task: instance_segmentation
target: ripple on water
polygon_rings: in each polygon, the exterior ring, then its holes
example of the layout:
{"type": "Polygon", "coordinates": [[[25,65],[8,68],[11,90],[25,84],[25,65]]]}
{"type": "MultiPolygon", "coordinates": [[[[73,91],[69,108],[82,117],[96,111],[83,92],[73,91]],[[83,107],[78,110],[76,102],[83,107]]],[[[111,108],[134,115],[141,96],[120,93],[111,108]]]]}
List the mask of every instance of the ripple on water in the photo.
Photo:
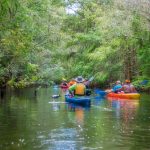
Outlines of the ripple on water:
{"type": "Polygon", "coordinates": [[[77,146],[80,142],[81,144],[81,141],[71,140],[57,140],[51,139],[53,140],[45,140],[41,142],[41,146],[39,147],[45,147],[45,146],[49,147],[50,150],[73,150],[77,149],[77,146]]]}
{"type": "Polygon", "coordinates": [[[52,133],[49,133],[47,138],[45,140],[42,136],[41,139],[41,147],[45,147],[46,145],[49,149],[54,150],[52,149],[57,150],[71,150],[78,149],[77,146],[81,145],[81,144],[84,140],[84,138],[80,138],[80,136],[76,129],[75,128],[71,128],[69,129],[55,129],[50,132],[52,133]]]}
{"type": "Polygon", "coordinates": [[[81,150],[96,150],[103,149],[103,147],[98,147],[92,148],[94,147],[82,147],[81,150]]]}
{"type": "Polygon", "coordinates": [[[52,131],[49,135],[50,138],[57,139],[55,138],[60,139],[72,138],[77,136],[77,132],[76,129],[72,128],[68,129],[56,129],[52,131]]]}
{"type": "Polygon", "coordinates": [[[47,137],[43,135],[40,135],[36,138],[41,139],[43,139],[47,137]]]}
{"type": "Polygon", "coordinates": [[[100,107],[100,106],[93,105],[92,107],[99,109],[102,111],[107,111],[109,112],[114,111],[112,109],[104,107],[100,107]]]}

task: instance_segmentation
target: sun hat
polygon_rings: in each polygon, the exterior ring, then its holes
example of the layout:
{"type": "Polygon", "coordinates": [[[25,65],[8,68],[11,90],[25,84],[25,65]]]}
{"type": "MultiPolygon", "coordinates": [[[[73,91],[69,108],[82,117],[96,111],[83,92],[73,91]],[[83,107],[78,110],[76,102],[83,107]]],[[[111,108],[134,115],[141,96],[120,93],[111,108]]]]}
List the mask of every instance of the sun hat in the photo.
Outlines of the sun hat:
{"type": "Polygon", "coordinates": [[[77,81],[75,82],[81,83],[85,81],[85,80],[82,76],[78,76],[75,80],[77,81]]]}

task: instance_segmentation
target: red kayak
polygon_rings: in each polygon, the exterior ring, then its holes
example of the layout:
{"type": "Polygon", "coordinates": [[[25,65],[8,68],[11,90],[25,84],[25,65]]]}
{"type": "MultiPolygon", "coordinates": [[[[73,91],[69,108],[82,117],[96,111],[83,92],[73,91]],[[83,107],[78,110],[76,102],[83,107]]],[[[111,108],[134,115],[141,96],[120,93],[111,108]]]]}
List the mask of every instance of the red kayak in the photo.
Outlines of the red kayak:
{"type": "Polygon", "coordinates": [[[61,88],[66,89],[70,86],[67,85],[60,85],[61,88]]]}

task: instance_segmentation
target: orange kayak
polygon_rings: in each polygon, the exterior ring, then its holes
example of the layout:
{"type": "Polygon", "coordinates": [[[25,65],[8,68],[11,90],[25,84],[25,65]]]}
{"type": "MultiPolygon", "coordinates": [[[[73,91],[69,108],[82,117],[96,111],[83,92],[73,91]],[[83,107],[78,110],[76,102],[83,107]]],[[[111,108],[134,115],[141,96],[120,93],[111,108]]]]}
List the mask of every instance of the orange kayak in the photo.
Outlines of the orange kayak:
{"type": "Polygon", "coordinates": [[[117,98],[124,99],[139,99],[140,98],[140,94],[138,93],[110,93],[106,95],[109,97],[117,98]]]}

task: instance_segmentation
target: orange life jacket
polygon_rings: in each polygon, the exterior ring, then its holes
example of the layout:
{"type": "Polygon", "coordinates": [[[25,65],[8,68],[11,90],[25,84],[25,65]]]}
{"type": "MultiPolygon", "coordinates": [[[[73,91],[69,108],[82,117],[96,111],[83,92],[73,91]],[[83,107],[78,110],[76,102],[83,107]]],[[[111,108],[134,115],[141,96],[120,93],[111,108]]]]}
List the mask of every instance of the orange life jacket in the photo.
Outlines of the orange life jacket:
{"type": "Polygon", "coordinates": [[[75,94],[76,95],[85,95],[85,85],[83,83],[79,83],[76,85],[75,94]]]}

